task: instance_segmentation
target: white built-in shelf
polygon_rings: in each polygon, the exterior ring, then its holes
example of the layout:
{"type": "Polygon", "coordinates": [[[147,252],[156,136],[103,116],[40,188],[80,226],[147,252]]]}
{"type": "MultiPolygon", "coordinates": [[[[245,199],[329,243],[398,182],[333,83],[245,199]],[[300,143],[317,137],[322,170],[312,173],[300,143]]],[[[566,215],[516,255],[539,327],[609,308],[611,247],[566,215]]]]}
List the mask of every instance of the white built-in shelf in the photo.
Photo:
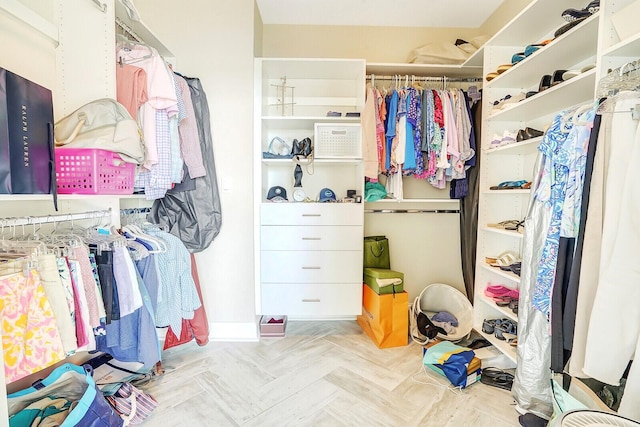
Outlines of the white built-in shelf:
{"type": "Polygon", "coordinates": [[[264,121],[272,121],[282,125],[283,122],[294,121],[303,121],[326,122],[347,122],[347,123],[360,121],[360,117],[338,117],[316,116],[263,116],[262,119],[264,121]]]}
{"type": "Polygon", "coordinates": [[[551,0],[534,0],[519,13],[487,42],[487,45],[498,46],[511,46],[524,48],[526,45],[537,43],[541,41],[545,38],[553,38],[553,33],[567,23],[560,16],[564,10],[568,8],[573,8],[580,9],[584,8],[584,0],[567,0],[563,1],[551,0]]]}
{"type": "Polygon", "coordinates": [[[483,191],[483,194],[496,195],[503,195],[524,194],[530,194],[531,190],[529,189],[516,189],[512,190],[487,190],[483,191]]]}
{"type": "Polygon", "coordinates": [[[126,195],[121,195],[111,196],[113,197],[117,197],[121,199],[137,199],[146,200],[145,194],[128,194],[126,195]]]}
{"type": "Polygon", "coordinates": [[[537,147],[542,139],[542,135],[541,137],[533,138],[526,140],[509,144],[494,148],[484,150],[485,153],[490,155],[497,154],[505,154],[509,155],[516,154],[531,154],[537,152],[537,147]]]}
{"type": "MultiPolygon", "coordinates": [[[[306,136],[312,136],[313,134],[313,123],[356,124],[360,122],[360,117],[351,118],[339,117],[311,116],[262,116],[262,124],[270,128],[276,128],[279,130],[297,130],[308,129],[306,136]]],[[[303,133],[301,137],[305,136],[303,133]]]]}
{"type": "Polygon", "coordinates": [[[637,59],[639,55],[640,49],[640,33],[637,34],[619,42],[611,46],[603,51],[602,56],[610,56],[627,57],[637,59]]]}
{"type": "Polygon", "coordinates": [[[557,85],[517,103],[511,105],[501,110],[498,110],[489,115],[488,120],[495,121],[515,121],[520,120],[524,117],[530,120],[534,118],[541,117],[556,113],[561,105],[572,106],[587,102],[594,99],[594,91],[596,70],[593,69],[573,78],[557,85]]]}
{"type": "Polygon", "coordinates": [[[598,29],[598,14],[588,17],[584,22],[562,35],[546,46],[541,48],[494,79],[484,85],[488,88],[517,88],[524,91],[532,85],[539,82],[543,74],[552,74],[557,69],[569,69],[584,61],[585,57],[593,56],[595,64],[598,29]]]}
{"type": "Polygon", "coordinates": [[[3,0],[0,4],[0,11],[24,23],[34,30],[45,36],[57,46],[59,42],[59,36],[57,26],[29,8],[21,2],[17,0],[3,0]]]}
{"type": "Polygon", "coordinates": [[[126,8],[120,0],[114,0],[115,14],[116,18],[126,26],[128,30],[136,34],[145,44],[155,48],[162,57],[166,59],[170,59],[174,58],[174,54],[169,50],[149,28],[142,20],[137,21],[130,18],[126,8]]]}
{"type": "Polygon", "coordinates": [[[470,67],[479,67],[481,72],[482,70],[484,54],[484,45],[468,57],[462,65],[463,68],[470,67]]]}
{"type": "MultiPolygon", "coordinates": [[[[58,201],[71,200],[109,199],[135,199],[146,200],[144,194],[58,194],[58,201]]],[[[15,202],[28,201],[52,201],[54,197],[50,194],[4,194],[0,196],[0,201],[11,201],[15,202]]]]}
{"type": "Polygon", "coordinates": [[[363,60],[357,59],[341,59],[319,58],[264,58],[262,62],[262,81],[277,79],[278,80],[285,75],[288,79],[305,80],[351,80],[356,81],[363,78],[365,71],[363,60]]]}
{"type": "MultiPolygon", "coordinates": [[[[144,195],[123,195],[101,194],[58,194],[58,200],[72,200],[108,198],[110,199],[133,198],[144,198],[144,195]]],[[[0,196],[0,201],[49,201],[53,200],[53,196],[50,194],[4,194],[0,196]]]]}
{"type": "MultiPolygon", "coordinates": [[[[348,165],[357,165],[362,163],[362,159],[314,159],[313,163],[319,164],[348,165]]],[[[265,165],[276,165],[284,166],[297,164],[291,159],[264,159],[263,157],[262,162],[265,165]]],[[[301,160],[299,165],[304,166],[311,163],[301,160]]]]}
{"type": "Polygon", "coordinates": [[[454,203],[459,204],[459,199],[430,198],[426,198],[420,199],[417,198],[413,199],[384,199],[378,200],[374,202],[367,202],[365,203],[382,204],[392,204],[413,203],[454,203]]]}
{"type": "Polygon", "coordinates": [[[413,76],[436,77],[444,77],[469,78],[482,76],[482,68],[480,65],[474,66],[453,65],[433,64],[394,63],[372,63],[366,63],[366,73],[377,75],[404,75],[413,76]]]}
{"type": "Polygon", "coordinates": [[[493,267],[485,263],[481,263],[480,266],[485,270],[489,271],[494,274],[502,277],[516,283],[520,283],[520,276],[518,276],[514,273],[509,271],[505,271],[497,267],[493,267]]]}
{"type": "Polygon", "coordinates": [[[481,230],[490,233],[504,235],[521,239],[523,238],[523,234],[516,231],[506,230],[501,229],[492,227],[482,226],[484,227],[480,227],[481,230]]]}
{"type": "Polygon", "coordinates": [[[517,322],[517,314],[512,311],[508,306],[502,307],[498,306],[492,299],[484,295],[479,296],[479,298],[482,302],[490,306],[495,310],[499,311],[503,316],[508,318],[513,321],[517,322]]]}
{"type": "Polygon", "coordinates": [[[474,325],[474,328],[482,337],[486,339],[499,350],[509,358],[512,362],[517,363],[517,356],[516,347],[514,347],[504,341],[497,339],[494,334],[485,334],[482,330],[482,323],[474,325]]]}

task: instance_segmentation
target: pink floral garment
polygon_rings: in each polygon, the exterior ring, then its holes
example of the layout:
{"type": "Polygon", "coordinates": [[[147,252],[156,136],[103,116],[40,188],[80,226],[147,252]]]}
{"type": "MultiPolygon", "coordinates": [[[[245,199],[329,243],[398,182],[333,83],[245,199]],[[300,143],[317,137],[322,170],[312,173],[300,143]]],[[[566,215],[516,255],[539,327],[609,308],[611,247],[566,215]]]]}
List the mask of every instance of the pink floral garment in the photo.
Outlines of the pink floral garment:
{"type": "Polygon", "coordinates": [[[10,383],[33,373],[64,359],[65,355],[53,312],[45,293],[37,272],[33,270],[26,275],[22,273],[0,276],[0,313],[2,321],[2,342],[4,353],[4,359],[6,382],[10,383]]]}

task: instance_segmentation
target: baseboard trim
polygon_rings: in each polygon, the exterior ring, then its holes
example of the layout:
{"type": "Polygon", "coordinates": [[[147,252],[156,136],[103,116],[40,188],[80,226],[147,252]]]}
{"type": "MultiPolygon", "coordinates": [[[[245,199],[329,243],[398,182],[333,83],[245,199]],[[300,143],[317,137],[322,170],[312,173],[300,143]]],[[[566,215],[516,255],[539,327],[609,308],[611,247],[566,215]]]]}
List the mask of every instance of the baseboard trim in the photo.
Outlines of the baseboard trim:
{"type": "Polygon", "coordinates": [[[259,341],[259,337],[257,324],[254,322],[239,323],[223,322],[210,322],[209,326],[210,333],[209,337],[211,341],[255,342],[259,341]]]}

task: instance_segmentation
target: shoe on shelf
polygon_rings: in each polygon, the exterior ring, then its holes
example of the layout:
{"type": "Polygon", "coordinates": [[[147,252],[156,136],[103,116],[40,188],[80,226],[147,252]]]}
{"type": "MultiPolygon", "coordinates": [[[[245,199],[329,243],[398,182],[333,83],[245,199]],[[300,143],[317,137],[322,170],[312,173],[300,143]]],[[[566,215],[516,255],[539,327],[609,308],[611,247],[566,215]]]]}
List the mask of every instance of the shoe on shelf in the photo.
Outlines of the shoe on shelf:
{"type": "Polygon", "coordinates": [[[522,189],[526,189],[530,188],[530,182],[525,180],[520,180],[518,181],[505,181],[500,183],[496,186],[492,186],[488,189],[493,190],[503,190],[522,189]]]}
{"type": "Polygon", "coordinates": [[[490,72],[492,73],[488,73],[485,78],[487,82],[491,81],[499,75],[497,72],[490,72]]]}
{"type": "Polygon", "coordinates": [[[568,71],[566,70],[555,70],[552,76],[551,85],[552,86],[554,86],[563,82],[564,82],[563,75],[568,71]]]}
{"type": "Polygon", "coordinates": [[[550,75],[544,75],[541,79],[540,83],[539,84],[538,92],[541,92],[551,87],[552,80],[552,76],[550,75]]]}
{"type": "Polygon", "coordinates": [[[511,63],[514,65],[518,63],[526,58],[526,56],[524,52],[520,52],[512,55],[511,63]]]}
{"type": "Polygon", "coordinates": [[[509,298],[519,299],[519,289],[512,289],[500,284],[494,285],[490,281],[484,291],[485,296],[489,297],[493,299],[511,297],[509,298]]]}
{"type": "Polygon", "coordinates": [[[562,79],[566,81],[592,69],[595,68],[595,64],[590,64],[586,66],[585,66],[580,69],[575,69],[566,71],[562,76],[562,79]]]}
{"type": "Polygon", "coordinates": [[[512,63],[508,64],[504,64],[497,67],[497,73],[500,74],[510,69],[513,65],[512,63]]]}
{"type": "Polygon", "coordinates": [[[586,20],[588,16],[584,16],[586,17],[579,18],[567,23],[556,30],[554,34],[554,37],[558,37],[570,30],[581,23],[585,20],[586,20]]]}
{"type": "Polygon", "coordinates": [[[592,0],[586,7],[582,9],[574,9],[572,8],[564,10],[561,15],[565,21],[570,22],[574,21],[578,19],[588,17],[593,14],[599,11],[600,5],[600,0],[592,0]]]}
{"type": "Polygon", "coordinates": [[[514,219],[510,220],[508,220],[502,221],[498,223],[488,223],[487,225],[488,227],[515,231],[519,225],[521,225],[522,221],[514,219]]]}
{"type": "Polygon", "coordinates": [[[541,137],[544,133],[542,131],[532,128],[528,127],[524,129],[520,129],[517,134],[516,141],[519,142],[534,138],[541,137]]]}
{"type": "Polygon", "coordinates": [[[502,100],[496,104],[494,102],[494,109],[502,109],[506,108],[523,100],[526,98],[526,93],[522,92],[515,95],[509,95],[502,100]]]}
{"type": "Polygon", "coordinates": [[[506,130],[505,130],[502,135],[496,134],[493,135],[490,145],[489,150],[513,143],[516,141],[516,133],[506,130]]]}

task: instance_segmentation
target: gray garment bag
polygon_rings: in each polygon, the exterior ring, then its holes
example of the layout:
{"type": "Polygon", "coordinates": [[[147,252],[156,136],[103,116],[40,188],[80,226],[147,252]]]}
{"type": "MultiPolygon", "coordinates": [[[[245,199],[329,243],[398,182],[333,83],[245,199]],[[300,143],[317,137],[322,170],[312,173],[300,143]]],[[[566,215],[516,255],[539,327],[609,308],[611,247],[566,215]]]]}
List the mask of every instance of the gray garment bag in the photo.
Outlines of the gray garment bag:
{"type": "MultiPolygon", "coordinates": [[[[166,226],[169,232],[181,239],[189,251],[193,253],[202,251],[207,248],[219,233],[222,221],[220,197],[217,183],[210,125],[210,117],[206,95],[199,79],[182,76],[188,83],[190,90],[198,127],[198,131],[206,175],[200,178],[192,179],[188,176],[184,179],[195,182],[195,189],[186,191],[168,191],[164,198],[154,201],[148,220],[159,225],[166,226]]],[[[184,187],[188,188],[193,187],[193,182],[188,182],[184,187]]]]}

